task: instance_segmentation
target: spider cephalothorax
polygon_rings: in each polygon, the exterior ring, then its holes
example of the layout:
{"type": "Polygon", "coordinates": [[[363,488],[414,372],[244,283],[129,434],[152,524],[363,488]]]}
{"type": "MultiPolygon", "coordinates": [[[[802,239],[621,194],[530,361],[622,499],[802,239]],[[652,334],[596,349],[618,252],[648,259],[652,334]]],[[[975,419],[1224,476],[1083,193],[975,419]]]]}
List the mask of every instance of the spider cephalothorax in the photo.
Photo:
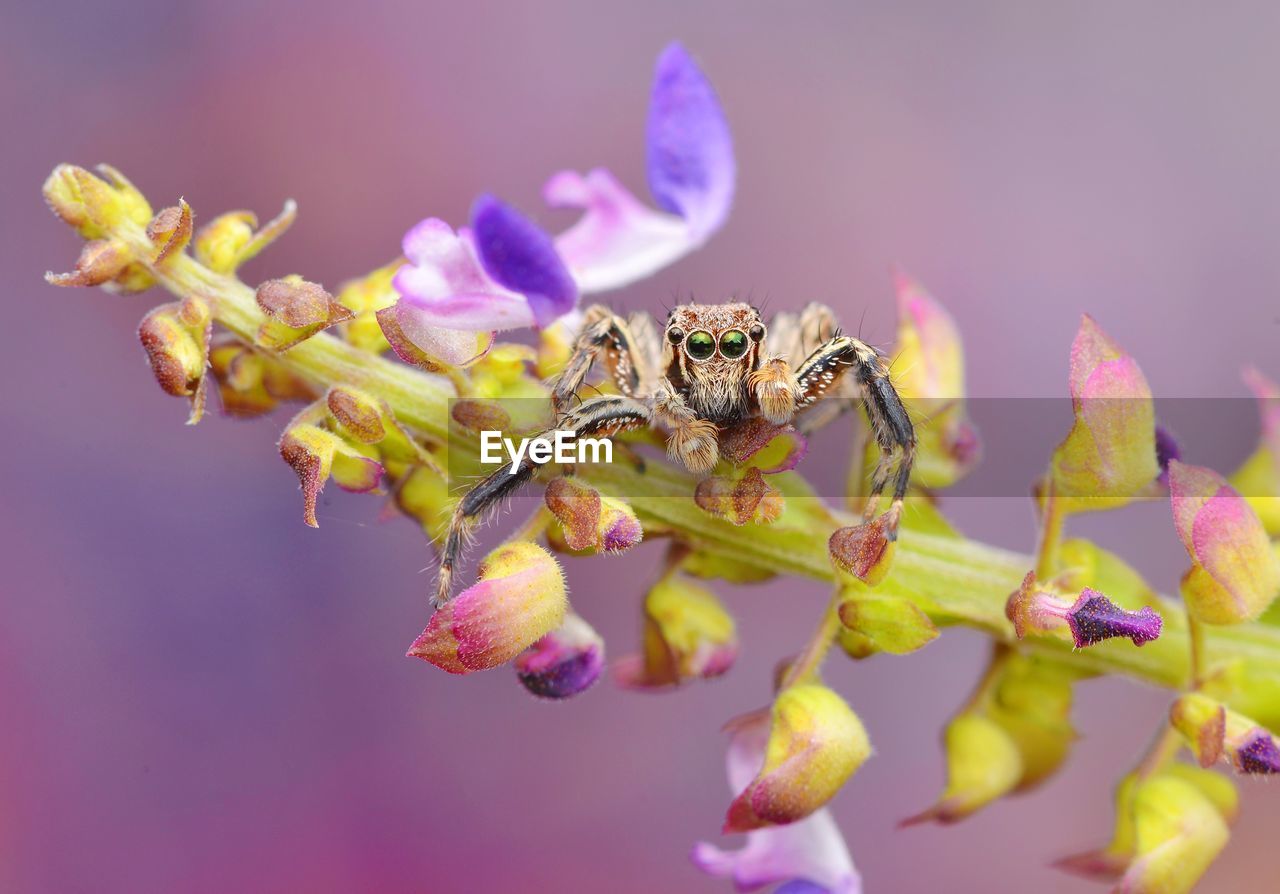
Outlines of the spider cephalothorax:
{"type": "MultiPolygon", "coordinates": [[[[582,328],[565,368],[552,384],[552,404],[559,430],[570,430],[576,437],[605,436],[648,426],[663,432],[670,457],[697,475],[709,473],[719,459],[719,439],[724,432],[754,417],[811,430],[861,401],[881,452],[864,512],[872,518],[891,476],[895,479],[887,532],[894,537],[914,458],[915,437],[911,422],[891,382],[884,359],[872,346],[839,333],[831,309],[812,303],[799,314],[779,314],[767,329],[755,307],[743,303],[679,305],[671,311],[661,335],[648,315],[636,314],[624,320],[600,304],[585,310],[582,328]],[[579,393],[597,359],[619,392],[580,399],[579,393]]],[[[436,603],[449,599],[452,570],[469,528],[483,512],[530,480],[540,464],[526,454],[477,483],[458,503],[443,545],[436,603]]]]}

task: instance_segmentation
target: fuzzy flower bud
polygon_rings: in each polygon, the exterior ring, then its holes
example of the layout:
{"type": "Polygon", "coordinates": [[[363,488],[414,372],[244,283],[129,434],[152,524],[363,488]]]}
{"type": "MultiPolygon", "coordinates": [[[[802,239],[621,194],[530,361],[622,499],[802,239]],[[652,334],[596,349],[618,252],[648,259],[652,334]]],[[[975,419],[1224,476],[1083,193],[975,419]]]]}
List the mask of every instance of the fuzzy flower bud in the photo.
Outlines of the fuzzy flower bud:
{"type": "Polygon", "coordinates": [[[170,257],[181,253],[191,240],[193,227],[193,217],[191,209],[185,200],[180,200],[180,205],[163,209],[148,223],[146,233],[157,249],[155,263],[160,264],[170,257]]]}
{"type": "Polygon", "coordinates": [[[910,600],[899,596],[885,596],[851,586],[842,596],[838,609],[839,617],[844,627],[869,639],[874,650],[901,655],[918,650],[938,636],[938,629],[925,613],[910,600]]]}
{"type": "Polygon", "coordinates": [[[407,656],[420,658],[450,673],[465,674],[498,666],[511,660],[564,622],[567,609],[566,589],[561,569],[549,552],[530,542],[519,541],[503,545],[491,552],[479,566],[478,582],[436,610],[424,632],[412,643],[407,656]]]}
{"type": "Polygon", "coordinates": [[[1078,512],[1121,506],[1146,492],[1161,473],[1157,460],[1154,407],[1150,388],[1136,361],[1114,342],[1086,314],[1071,349],[1069,382],[1075,421],[1070,433],[1054,452],[1051,467],[1052,486],[1069,511],[1078,512]]]}
{"type": "Polygon", "coordinates": [[[311,527],[318,527],[316,512],[318,496],[330,476],[343,489],[356,492],[370,492],[379,485],[383,472],[383,465],[369,455],[370,451],[310,422],[312,411],[304,410],[286,429],[279,443],[280,454],[297,474],[304,497],[304,522],[311,527]]]}
{"type": "Polygon", "coordinates": [[[602,495],[593,488],[571,477],[561,477],[550,482],[544,493],[545,503],[563,527],[565,545],[575,551],[589,550],[611,554],[623,552],[641,541],[643,534],[640,524],[633,510],[623,501],[602,495]]]}
{"type": "Polygon", "coordinates": [[[990,718],[977,713],[965,713],[953,718],[943,735],[947,759],[947,785],[938,803],[926,810],[901,822],[903,826],[933,821],[946,824],[956,822],[1015,789],[1023,773],[1022,758],[1015,741],[1003,727],[990,718]]]}
{"type": "Polygon", "coordinates": [[[98,239],[86,243],[82,249],[72,272],[59,274],[48,272],[44,275],[46,282],[58,286],[86,287],[103,285],[118,278],[133,261],[126,245],[118,240],[98,239]]]}
{"type": "Polygon", "coordinates": [[[195,256],[203,264],[218,273],[231,274],[242,264],[255,256],[289,229],[296,217],[296,204],[291,200],[286,202],[280,214],[259,229],[256,215],[248,211],[232,211],[216,217],[196,233],[193,246],[195,256]]]}
{"type": "Polygon", "coordinates": [[[595,684],[604,666],[604,641],[579,615],[569,613],[560,627],[544,636],[516,658],[514,664],[518,678],[523,686],[535,696],[548,699],[564,699],[579,694],[595,684]]]}
{"type": "Polygon", "coordinates": [[[784,825],[805,818],[826,804],[870,755],[871,747],[865,730],[859,718],[835,692],[819,684],[808,683],[789,687],[778,694],[771,710],[771,725],[763,766],[757,775],[734,800],[727,811],[724,832],[745,832],[773,825],[784,825]]]}
{"type": "Polygon", "coordinates": [[[310,385],[273,357],[239,341],[225,339],[213,344],[209,356],[210,366],[219,387],[219,392],[224,412],[230,416],[251,417],[266,414],[275,409],[281,401],[310,400],[316,396],[310,385]]]}
{"type": "Polygon", "coordinates": [[[1256,619],[1280,592],[1280,562],[1260,521],[1250,505],[1218,474],[1208,469],[1176,462],[1170,465],[1170,492],[1175,527],[1194,565],[1182,578],[1181,591],[1189,612],[1198,619],[1208,624],[1235,624],[1256,619]]]}
{"type": "Polygon", "coordinates": [[[1202,767],[1208,767],[1224,756],[1240,774],[1274,775],[1280,772],[1280,747],[1269,731],[1251,719],[1202,694],[1189,692],[1176,700],[1170,710],[1170,723],[1182,734],[1202,767]]]}
{"type": "Polygon", "coordinates": [[[450,516],[451,496],[448,479],[433,467],[420,465],[410,468],[398,482],[394,495],[395,505],[404,514],[418,521],[424,531],[432,541],[440,541],[447,530],[450,516]]]}
{"type": "Polygon", "coordinates": [[[94,174],[78,166],[63,164],[56,167],[44,184],[43,192],[46,202],[54,213],[86,239],[100,239],[126,215],[126,203],[120,193],[94,174]]]}
{"type": "Polygon", "coordinates": [[[196,424],[203,414],[206,390],[205,370],[207,365],[212,321],[208,306],[201,299],[193,297],[183,301],[158,306],[144,317],[139,328],[139,336],[160,387],[168,394],[189,398],[192,407],[187,424],[196,424]]]}
{"type": "Polygon", "coordinates": [[[734,620],[710,591],[677,574],[663,577],[646,595],[644,605],[643,654],[625,658],[615,663],[614,674],[620,685],[632,688],[655,688],[677,685],[688,680],[720,676],[731,667],[736,657],[738,645],[734,620]]]}
{"type": "Polygon", "coordinates": [[[269,318],[259,329],[256,340],[259,345],[274,350],[286,350],[325,328],[350,319],[353,315],[349,309],[340,304],[321,286],[296,276],[267,281],[258,287],[255,298],[259,307],[269,318]]]}
{"type": "Polygon", "coordinates": [[[829,557],[836,567],[872,587],[880,583],[889,573],[896,548],[896,521],[886,512],[868,522],[835,530],[829,539],[828,546],[829,557]]]}
{"type": "Polygon", "coordinates": [[[1232,783],[1221,775],[1177,762],[1146,778],[1133,773],[1122,779],[1115,791],[1115,828],[1111,842],[1104,848],[1068,857],[1054,863],[1059,868],[1094,880],[1119,882],[1115,890],[1145,894],[1185,894],[1191,890],[1226,843],[1237,810],[1238,796],[1232,783]]]}
{"type": "Polygon", "coordinates": [[[981,443],[976,430],[968,418],[964,407],[965,387],[963,348],[958,326],[946,310],[915,280],[900,271],[894,272],[899,319],[894,364],[894,383],[901,397],[921,416],[929,421],[918,429],[919,442],[912,482],[928,489],[953,485],[971,471],[980,459],[981,443]]]}
{"type": "Polygon", "coordinates": [[[1070,630],[1076,649],[1084,648],[1111,638],[1127,637],[1138,647],[1158,638],[1162,629],[1163,620],[1149,605],[1136,612],[1122,609],[1097,590],[1086,586],[1073,603],[1063,600],[1052,591],[1039,585],[1033,573],[1028,573],[1019,590],[1012,593],[1006,604],[1006,615],[1013,624],[1018,637],[1022,638],[1029,633],[1044,633],[1065,627],[1070,630]]]}
{"type": "Polygon", "coordinates": [[[761,469],[751,465],[741,476],[713,476],[702,479],[696,487],[694,498],[697,505],[709,514],[726,519],[734,525],[741,526],[751,522],[758,524],[768,524],[778,520],[784,507],[784,500],[780,491],[764,479],[761,469]]]}

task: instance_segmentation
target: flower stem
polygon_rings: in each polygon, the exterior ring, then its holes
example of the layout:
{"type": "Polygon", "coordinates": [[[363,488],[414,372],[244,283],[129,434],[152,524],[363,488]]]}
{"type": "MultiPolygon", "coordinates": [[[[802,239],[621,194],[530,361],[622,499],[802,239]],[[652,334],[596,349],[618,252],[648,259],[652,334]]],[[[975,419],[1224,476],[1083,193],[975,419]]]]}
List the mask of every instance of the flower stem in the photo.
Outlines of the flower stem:
{"type": "Polygon", "coordinates": [[[1039,544],[1037,549],[1036,578],[1043,582],[1047,582],[1057,570],[1059,565],[1059,557],[1065,522],[1065,514],[1062,501],[1057,497],[1052,476],[1047,474],[1043,480],[1041,510],[1041,531],[1039,544]]]}
{"type": "Polygon", "coordinates": [[[823,614],[818,627],[802,651],[789,668],[782,689],[809,681],[815,674],[829,650],[841,626],[838,613],[839,599],[838,589],[823,614]]]}
{"type": "MultiPolygon", "coordinates": [[[[690,476],[660,462],[649,462],[642,471],[627,463],[593,465],[579,470],[584,480],[629,500],[645,529],[667,532],[694,549],[761,571],[834,583],[835,576],[825,548],[831,529],[857,522],[848,512],[821,507],[809,514],[799,505],[813,496],[787,496],[789,510],[775,524],[739,527],[708,515],[691,499],[696,483],[690,476]],[[815,517],[830,519],[830,526],[818,531],[815,517]]],[[[921,528],[909,510],[905,515],[890,580],[918,594],[917,603],[938,624],[968,624],[1007,642],[1013,634],[1003,610],[1007,598],[1018,586],[1032,558],[952,534],[921,528]]],[[[354,386],[385,399],[400,423],[420,436],[461,451],[475,451],[474,440],[458,429],[452,439],[448,401],[457,393],[448,379],[354,347],[329,333],[321,333],[276,356],[281,364],[322,389],[340,383],[354,386]]],[[[1030,649],[1049,653],[1083,671],[1124,674],[1178,690],[1186,683],[1191,634],[1186,615],[1177,603],[1161,600],[1158,607],[1166,620],[1161,638],[1139,649],[1126,644],[1103,644],[1071,654],[1069,645],[1047,637],[1027,642],[1030,649]]],[[[265,318],[256,303],[253,289],[234,277],[214,273],[186,254],[178,252],[159,264],[147,264],[161,286],[180,297],[197,295],[209,301],[215,321],[251,344],[265,318]]],[[[1213,628],[1201,633],[1202,647],[1244,661],[1243,687],[1265,693],[1280,683],[1280,628],[1255,624],[1213,628]]],[[[1049,570],[1056,566],[1063,521],[1060,506],[1050,499],[1044,514],[1045,526],[1036,565],[1049,570]]],[[[137,258],[152,258],[156,250],[140,225],[123,219],[108,234],[125,242],[137,258]]],[[[828,611],[819,632],[825,632],[833,621],[828,611]]]]}

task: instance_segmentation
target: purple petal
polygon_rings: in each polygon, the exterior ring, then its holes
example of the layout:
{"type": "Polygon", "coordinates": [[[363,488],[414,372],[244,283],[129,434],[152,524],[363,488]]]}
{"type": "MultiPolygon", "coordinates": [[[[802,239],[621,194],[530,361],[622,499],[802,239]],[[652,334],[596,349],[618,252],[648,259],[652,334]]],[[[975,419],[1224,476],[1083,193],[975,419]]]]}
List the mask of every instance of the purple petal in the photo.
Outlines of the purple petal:
{"type": "Polygon", "coordinates": [[[829,890],[805,879],[795,879],[775,889],[774,894],[830,894],[829,890]]]}
{"type": "Polygon", "coordinates": [[[524,687],[535,696],[548,699],[565,699],[581,693],[592,686],[600,676],[604,666],[604,643],[597,633],[580,617],[570,614],[558,629],[548,634],[515,659],[515,667],[518,678],[524,687]]]}
{"type": "Polygon", "coordinates": [[[1260,728],[1251,737],[1248,742],[1238,749],[1235,757],[1240,772],[1248,774],[1270,775],[1280,773],[1280,749],[1270,734],[1260,728]]]}
{"type": "Polygon", "coordinates": [[[1086,587],[1066,616],[1077,648],[1083,648],[1114,637],[1128,637],[1135,645],[1140,646],[1159,637],[1162,629],[1162,619],[1149,605],[1137,612],[1121,609],[1100,592],[1086,587]]]}
{"type": "Polygon", "coordinates": [[[648,276],[697,248],[700,242],[692,238],[690,224],[678,217],[655,211],[645,206],[606,169],[596,169],[584,176],[574,171],[562,171],[552,177],[544,187],[544,199],[553,207],[580,208],[585,212],[578,222],[555,238],[556,248],[572,272],[582,292],[587,293],[619,288],[648,276]]]}
{"type": "Polygon", "coordinates": [[[679,43],[672,43],[660,55],[656,65],[647,129],[647,170],[650,189],[658,205],[665,210],[678,214],[688,222],[694,239],[700,242],[720,227],[728,215],[734,193],[736,165],[729,127],[713,87],[694,61],[679,43]]]}
{"type": "Polygon", "coordinates": [[[1158,481],[1167,487],[1169,474],[1168,469],[1170,461],[1181,459],[1181,452],[1179,444],[1173,434],[1162,425],[1157,423],[1155,430],[1155,445],[1157,461],[1161,471],[1158,481]]]}
{"type": "Polygon", "coordinates": [[[492,279],[507,289],[521,294],[527,299],[537,326],[544,327],[575,308],[578,288],[548,234],[513,208],[490,195],[481,195],[474,204],[472,211],[472,227],[475,246],[484,269],[492,279]]]}

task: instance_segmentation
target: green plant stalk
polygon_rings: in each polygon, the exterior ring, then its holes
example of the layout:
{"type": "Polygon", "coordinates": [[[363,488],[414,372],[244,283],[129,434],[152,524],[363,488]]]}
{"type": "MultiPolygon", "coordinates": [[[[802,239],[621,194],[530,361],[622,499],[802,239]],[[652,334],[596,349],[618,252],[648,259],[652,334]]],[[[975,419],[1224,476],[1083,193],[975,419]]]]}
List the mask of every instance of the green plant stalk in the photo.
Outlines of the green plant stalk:
{"type": "MultiPolygon", "coordinates": [[[[836,579],[826,550],[829,531],[778,524],[740,528],[708,515],[691,500],[695,484],[689,476],[663,464],[652,463],[642,472],[626,462],[583,469],[584,478],[613,493],[626,496],[648,532],[673,534],[695,549],[754,569],[831,583],[836,579]]],[[[921,607],[939,624],[961,624],[981,629],[1002,640],[1012,639],[1012,629],[1004,614],[1005,601],[1035,562],[1034,558],[964,538],[919,529],[907,512],[890,580],[917,593],[921,607]]],[[[337,384],[352,385],[383,398],[402,424],[426,438],[457,445],[465,439],[451,436],[448,402],[455,394],[449,380],[351,346],[338,338],[321,332],[278,356],[280,362],[321,388],[337,384]]],[[[1124,641],[1104,643],[1072,654],[1069,641],[1054,635],[1027,639],[1026,647],[1058,656],[1083,672],[1119,673],[1177,690],[1189,676],[1189,631],[1181,604],[1162,598],[1157,608],[1165,619],[1160,639],[1139,649],[1124,641]]],[[[265,317],[256,304],[254,290],[235,277],[215,273],[185,253],[177,253],[160,264],[147,263],[156,251],[141,225],[125,219],[111,229],[151,271],[160,285],[181,298],[197,295],[209,302],[215,321],[251,344],[265,317]]],[[[1257,624],[1206,629],[1203,646],[1206,665],[1227,658],[1245,661],[1241,697],[1247,703],[1271,703],[1280,689],[1280,628],[1257,624]]],[[[833,509],[831,516],[840,525],[853,523],[854,517],[833,509]]]]}

